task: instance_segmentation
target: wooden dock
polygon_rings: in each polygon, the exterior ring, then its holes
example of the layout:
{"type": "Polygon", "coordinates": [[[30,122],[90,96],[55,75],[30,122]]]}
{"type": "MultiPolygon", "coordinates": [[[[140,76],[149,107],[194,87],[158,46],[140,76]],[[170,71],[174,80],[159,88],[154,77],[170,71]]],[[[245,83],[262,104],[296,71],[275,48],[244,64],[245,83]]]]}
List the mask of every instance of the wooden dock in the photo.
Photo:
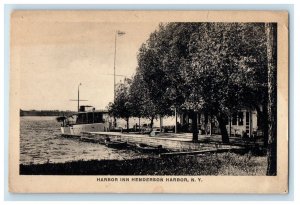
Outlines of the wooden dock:
{"type": "Polygon", "coordinates": [[[129,134],[114,132],[84,132],[80,138],[80,140],[95,143],[99,143],[103,144],[108,137],[111,141],[126,142],[129,144],[137,144],[135,145],[143,144],[148,145],[153,147],[157,147],[159,146],[174,153],[173,154],[177,153],[178,155],[187,154],[200,154],[206,152],[218,152],[222,150],[227,151],[234,149],[243,149],[240,146],[224,145],[220,143],[199,143],[191,142],[190,138],[182,137],[158,137],[160,136],[150,137],[149,135],[135,134],[129,134]]]}

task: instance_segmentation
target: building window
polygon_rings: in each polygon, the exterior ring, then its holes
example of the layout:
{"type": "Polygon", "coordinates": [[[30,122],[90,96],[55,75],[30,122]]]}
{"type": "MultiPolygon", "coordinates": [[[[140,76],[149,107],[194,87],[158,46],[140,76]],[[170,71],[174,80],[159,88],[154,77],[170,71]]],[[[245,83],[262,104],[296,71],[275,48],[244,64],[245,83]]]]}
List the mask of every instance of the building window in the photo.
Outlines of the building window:
{"type": "Polygon", "coordinates": [[[243,125],[243,118],[244,120],[243,112],[239,112],[238,115],[238,123],[239,125],[243,125]]]}

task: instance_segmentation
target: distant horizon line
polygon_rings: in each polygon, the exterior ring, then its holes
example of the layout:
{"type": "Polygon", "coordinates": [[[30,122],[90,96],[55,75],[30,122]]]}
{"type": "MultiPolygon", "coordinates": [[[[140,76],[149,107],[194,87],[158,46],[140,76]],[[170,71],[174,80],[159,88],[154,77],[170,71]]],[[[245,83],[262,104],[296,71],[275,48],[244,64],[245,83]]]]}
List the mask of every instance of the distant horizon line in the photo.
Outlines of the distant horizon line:
{"type": "MultiPolygon", "coordinates": [[[[66,109],[33,109],[35,108],[25,109],[21,108],[18,110],[23,111],[52,111],[67,112],[78,112],[78,110],[76,109],[72,110],[66,109]]],[[[108,110],[105,108],[101,109],[95,109],[98,110],[108,110]]]]}
{"type": "Polygon", "coordinates": [[[76,112],[76,110],[68,110],[54,109],[24,109],[20,108],[20,111],[72,111],[76,112]]]}

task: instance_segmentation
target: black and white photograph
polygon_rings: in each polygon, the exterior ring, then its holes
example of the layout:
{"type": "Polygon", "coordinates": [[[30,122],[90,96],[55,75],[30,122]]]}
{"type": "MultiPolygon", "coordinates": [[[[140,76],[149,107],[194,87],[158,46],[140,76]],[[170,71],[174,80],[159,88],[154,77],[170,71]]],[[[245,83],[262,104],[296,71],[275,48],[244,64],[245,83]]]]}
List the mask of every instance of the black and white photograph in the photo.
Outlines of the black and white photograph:
{"type": "MultiPolygon", "coordinates": [[[[261,180],[257,179],[257,190],[250,187],[241,192],[276,192],[287,193],[287,160],[288,145],[287,132],[288,74],[287,59],[282,60],[287,54],[287,40],[279,41],[288,34],[282,32],[282,28],[287,26],[287,12],[269,12],[260,14],[239,12],[235,14],[216,12],[210,17],[203,12],[188,14],[184,12],[143,12],[125,11],[121,12],[81,11],[14,11],[11,16],[11,89],[10,95],[16,99],[11,104],[15,126],[11,125],[10,147],[14,149],[10,154],[15,174],[20,177],[19,184],[27,177],[90,177],[99,187],[101,183],[124,184],[129,183],[168,184],[165,186],[193,186],[192,191],[197,192],[197,187],[208,182],[211,176],[217,182],[219,177],[233,177],[240,181],[245,177],[266,177],[261,180]],[[270,188],[266,181],[274,178],[277,183],[282,183],[282,187],[270,188]],[[240,20],[249,16],[253,19],[240,20]]],[[[179,189],[155,189],[154,192],[184,190],[179,189]]],[[[237,186],[233,191],[239,191],[237,186]]]]}

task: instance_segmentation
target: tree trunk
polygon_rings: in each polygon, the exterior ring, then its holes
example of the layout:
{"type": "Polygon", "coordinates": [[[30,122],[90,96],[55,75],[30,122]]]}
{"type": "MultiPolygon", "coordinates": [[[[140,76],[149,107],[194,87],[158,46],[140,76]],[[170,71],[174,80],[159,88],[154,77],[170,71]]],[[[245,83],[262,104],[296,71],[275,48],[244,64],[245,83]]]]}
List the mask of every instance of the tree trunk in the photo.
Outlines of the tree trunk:
{"type": "Polygon", "coordinates": [[[212,114],[210,117],[210,136],[212,136],[212,114]]]}
{"type": "Polygon", "coordinates": [[[198,142],[198,132],[197,117],[197,112],[192,112],[192,130],[193,136],[192,141],[194,142],[198,142]]]}
{"type": "Polygon", "coordinates": [[[228,133],[226,127],[226,118],[223,116],[219,116],[221,115],[217,116],[218,124],[219,122],[219,127],[221,132],[222,138],[222,142],[225,143],[229,143],[229,138],[228,133]]]}
{"type": "Polygon", "coordinates": [[[116,117],[114,117],[114,123],[113,121],[114,130],[117,126],[116,117]]]}
{"type": "Polygon", "coordinates": [[[152,116],[151,118],[150,125],[152,131],[153,126],[154,116],[152,116]]]}
{"type": "Polygon", "coordinates": [[[231,128],[232,120],[232,116],[230,112],[229,123],[229,137],[231,137],[231,128]]]}
{"type": "Polygon", "coordinates": [[[163,126],[163,119],[160,115],[160,132],[162,132],[163,126]]]}
{"type": "Polygon", "coordinates": [[[205,137],[207,137],[208,133],[207,134],[208,122],[208,114],[206,113],[204,113],[204,119],[205,117],[204,122],[205,126],[204,124],[205,128],[205,137]]]}
{"type": "Polygon", "coordinates": [[[175,106],[175,128],[174,132],[177,133],[177,111],[175,106]]]}
{"type": "Polygon", "coordinates": [[[277,96],[277,24],[273,23],[267,23],[265,27],[266,28],[267,44],[267,49],[268,71],[268,123],[269,127],[268,132],[268,148],[267,155],[268,159],[267,176],[277,176],[277,105],[276,107],[277,101],[276,102],[277,96]]]}
{"type": "Polygon", "coordinates": [[[139,119],[139,133],[141,131],[140,120],[140,116],[139,119]]]}
{"type": "Polygon", "coordinates": [[[263,101],[262,120],[261,118],[262,122],[262,127],[263,125],[262,129],[264,138],[264,146],[267,147],[268,145],[268,103],[266,99],[264,103],[263,101]]]}
{"type": "Polygon", "coordinates": [[[267,111],[268,104],[266,100],[265,99],[262,103],[262,112],[259,107],[260,106],[256,106],[256,109],[258,118],[258,122],[257,122],[259,127],[257,128],[260,129],[262,131],[263,137],[264,147],[267,147],[268,145],[268,109],[267,111]]]}
{"type": "Polygon", "coordinates": [[[126,119],[127,123],[127,132],[129,132],[129,118],[126,119]]]}

